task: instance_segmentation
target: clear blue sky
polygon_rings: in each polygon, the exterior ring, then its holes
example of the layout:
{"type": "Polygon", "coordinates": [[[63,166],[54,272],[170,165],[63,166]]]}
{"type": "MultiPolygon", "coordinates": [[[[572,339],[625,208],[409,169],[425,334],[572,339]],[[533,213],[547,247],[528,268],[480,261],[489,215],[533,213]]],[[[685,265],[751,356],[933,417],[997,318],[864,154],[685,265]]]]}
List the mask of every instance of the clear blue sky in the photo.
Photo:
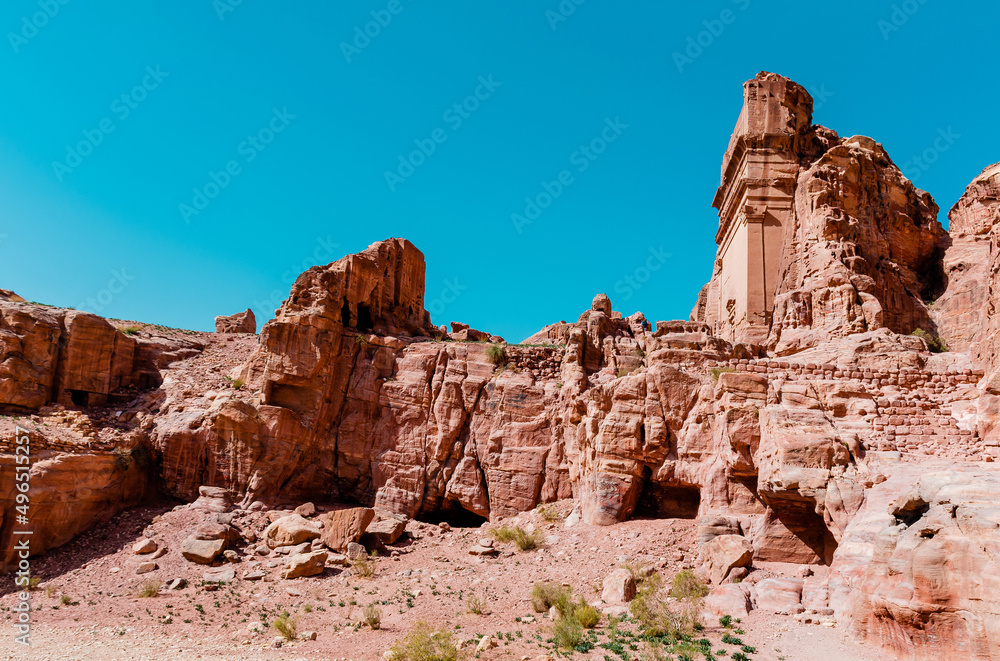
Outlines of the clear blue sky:
{"type": "Polygon", "coordinates": [[[8,0],[0,10],[0,232],[0,285],[35,301],[100,310],[103,315],[198,329],[212,329],[214,315],[255,307],[261,324],[287,294],[294,274],[395,235],[411,239],[427,256],[427,303],[436,324],[457,320],[517,340],[560,318],[573,321],[599,291],[627,315],[641,309],[650,320],[686,317],[711,270],[717,217],[711,205],[723,153],[741,105],[741,84],[762,69],[789,75],[822,98],[814,120],[842,133],[872,135],[900,165],[934,147],[940,131],[952,133],[928,164],[909,166],[946,212],[980,169],[1000,159],[997,4],[929,1],[808,3],[719,0],[701,3],[577,1],[550,1],[435,3],[418,0],[278,3],[259,0],[165,3],[8,0]],[[545,193],[544,181],[556,197],[534,222],[516,227],[511,214],[525,214],[526,199],[545,193]],[[399,162],[419,146],[432,152],[411,172],[399,162]],[[659,269],[631,292],[627,283],[648,261],[659,269]],[[600,154],[578,151],[603,135],[613,139],[600,154]],[[196,187],[215,199],[196,199],[196,187]]]}

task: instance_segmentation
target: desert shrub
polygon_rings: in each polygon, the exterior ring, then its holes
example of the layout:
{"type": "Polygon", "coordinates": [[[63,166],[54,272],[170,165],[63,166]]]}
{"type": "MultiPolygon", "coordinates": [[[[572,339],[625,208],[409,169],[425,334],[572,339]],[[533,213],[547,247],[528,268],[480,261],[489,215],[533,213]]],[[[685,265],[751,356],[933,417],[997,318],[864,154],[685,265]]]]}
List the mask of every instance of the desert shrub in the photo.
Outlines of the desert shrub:
{"type": "Polygon", "coordinates": [[[690,570],[685,569],[675,575],[672,584],[670,595],[679,600],[685,600],[700,599],[708,595],[709,589],[707,585],[690,570]]]}
{"type": "Polygon", "coordinates": [[[132,461],[131,452],[129,449],[118,447],[113,451],[115,467],[123,470],[127,470],[130,468],[132,461]]]}
{"type": "Polygon", "coordinates": [[[540,517],[545,521],[550,523],[561,520],[561,516],[555,506],[539,504],[536,509],[540,517]]]}
{"type": "Polygon", "coordinates": [[[568,612],[571,601],[571,588],[552,582],[535,583],[532,590],[531,597],[532,606],[535,612],[542,613],[547,612],[552,606],[556,606],[557,610],[563,613],[568,612]]]}
{"type": "Polygon", "coordinates": [[[51,585],[47,585],[45,589],[46,595],[46,597],[51,598],[55,597],[56,590],[55,586],[51,585]]]}
{"type": "Polygon", "coordinates": [[[121,329],[120,328],[121,332],[128,336],[132,336],[136,335],[140,332],[140,328],[133,326],[128,326],[121,329]]]}
{"type": "Polygon", "coordinates": [[[296,640],[298,632],[297,628],[298,618],[293,618],[285,613],[272,621],[271,626],[281,635],[287,640],[296,640]]]}
{"type": "Polygon", "coordinates": [[[512,526],[504,525],[489,530],[489,535],[498,542],[505,543],[513,541],[517,530],[519,529],[512,526]]]}
{"type": "Polygon", "coordinates": [[[374,631],[380,629],[381,621],[381,611],[375,603],[371,603],[363,609],[363,619],[365,624],[374,631]]]}
{"type": "Polygon", "coordinates": [[[728,628],[731,626],[732,620],[732,615],[724,615],[719,618],[719,623],[721,627],[728,628]]]}
{"type": "Polygon", "coordinates": [[[143,582],[140,586],[138,593],[138,597],[143,598],[151,598],[157,596],[162,586],[162,582],[157,579],[150,579],[143,582]]]}
{"type": "Polygon", "coordinates": [[[583,628],[578,620],[572,614],[565,614],[558,618],[552,626],[552,634],[558,648],[565,651],[572,651],[581,641],[583,637],[583,628]]]}
{"type": "Polygon", "coordinates": [[[930,351],[934,353],[939,353],[948,352],[949,349],[944,339],[919,327],[910,334],[912,335],[924,339],[926,342],[930,351]]]}
{"type": "Polygon", "coordinates": [[[644,580],[629,607],[632,614],[639,623],[647,636],[654,637],[670,636],[679,637],[693,633],[699,623],[700,599],[681,605],[677,611],[671,608],[664,594],[662,577],[658,574],[653,574],[644,580]]]}
{"type": "Polygon", "coordinates": [[[61,605],[68,606],[74,603],[72,599],[69,595],[63,594],[60,598],[61,605]]]}
{"type": "Polygon", "coordinates": [[[489,531],[490,536],[502,543],[514,542],[518,549],[522,551],[534,549],[541,545],[544,540],[544,534],[541,530],[535,529],[529,532],[518,526],[512,526],[504,525],[497,528],[494,528],[489,531]]]}
{"type": "Polygon", "coordinates": [[[486,608],[486,599],[474,593],[471,592],[466,602],[467,609],[470,614],[481,615],[486,608]]]}
{"type": "Polygon", "coordinates": [[[737,371],[731,367],[718,368],[720,367],[716,367],[709,370],[710,376],[713,384],[717,383],[719,379],[721,374],[726,373],[731,373],[737,371]]]}
{"type": "Polygon", "coordinates": [[[499,367],[506,365],[508,362],[508,358],[504,347],[496,344],[492,344],[486,348],[486,353],[487,357],[494,366],[499,367]]]}
{"type": "Polygon", "coordinates": [[[231,386],[234,390],[238,390],[242,389],[245,384],[245,380],[241,378],[236,378],[231,380],[231,386]]]}
{"type": "Polygon", "coordinates": [[[390,661],[458,661],[458,650],[453,641],[453,636],[450,632],[434,629],[424,621],[416,622],[410,633],[395,643],[385,657],[390,661]]]}
{"type": "Polygon", "coordinates": [[[522,551],[532,550],[537,548],[543,544],[544,540],[544,532],[538,529],[534,529],[530,533],[522,529],[518,528],[515,533],[514,542],[517,548],[522,551]]]}
{"type": "Polygon", "coordinates": [[[586,629],[591,629],[595,627],[600,620],[600,613],[594,608],[588,604],[581,598],[579,602],[574,606],[573,615],[582,627],[586,629]]]}
{"type": "Polygon", "coordinates": [[[363,555],[352,562],[352,566],[354,574],[362,578],[371,578],[375,576],[377,569],[377,553],[373,552],[368,556],[363,555]]]}

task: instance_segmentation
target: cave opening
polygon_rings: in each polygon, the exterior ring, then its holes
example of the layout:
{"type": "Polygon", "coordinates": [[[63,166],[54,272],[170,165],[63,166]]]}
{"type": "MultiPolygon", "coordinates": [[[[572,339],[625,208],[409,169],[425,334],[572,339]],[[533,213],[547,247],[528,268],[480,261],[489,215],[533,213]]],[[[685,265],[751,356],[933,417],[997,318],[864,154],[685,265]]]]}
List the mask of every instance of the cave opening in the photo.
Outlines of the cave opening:
{"type": "Polygon", "coordinates": [[[341,310],[342,325],[346,327],[350,327],[351,316],[349,303],[345,300],[341,310]]]}
{"type": "Polygon", "coordinates": [[[419,521],[435,525],[442,523],[447,523],[453,528],[478,528],[489,521],[487,518],[460,507],[443,507],[445,508],[422,514],[417,517],[419,521]]]}
{"type": "Polygon", "coordinates": [[[359,330],[366,331],[372,330],[374,324],[371,312],[368,306],[363,304],[359,304],[357,314],[358,318],[357,327],[359,330]]]}
{"type": "Polygon", "coordinates": [[[647,478],[639,497],[635,512],[635,517],[641,518],[664,519],[668,518],[687,519],[697,518],[700,505],[700,488],[694,485],[685,485],[681,484],[669,485],[658,484],[647,478]]]}
{"type": "Polygon", "coordinates": [[[89,398],[89,394],[87,391],[79,390],[70,390],[70,398],[74,406],[84,407],[88,406],[89,398]]]}

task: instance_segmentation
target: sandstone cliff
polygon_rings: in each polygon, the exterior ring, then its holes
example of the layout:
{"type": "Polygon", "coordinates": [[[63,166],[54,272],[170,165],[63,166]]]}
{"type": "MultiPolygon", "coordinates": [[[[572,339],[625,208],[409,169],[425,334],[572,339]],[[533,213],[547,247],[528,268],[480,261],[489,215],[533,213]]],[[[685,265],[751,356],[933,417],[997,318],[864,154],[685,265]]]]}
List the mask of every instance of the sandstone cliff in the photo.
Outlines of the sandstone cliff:
{"type": "MultiPolygon", "coordinates": [[[[859,635],[918,658],[1000,658],[994,560],[1000,539],[989,497],[1000,455],[1000,386],[996,386],[998,213],[996,165],[978,178],[951,212],[951,235],[936,220],[937,204],[902,175],[881,145],[866,137],[843,138],[812,123],[812,102],[804,88],[766,72],[745,85],[745,104],[724,161],[716,207],[720,209],[719,256],[690,321],[649,322],[641,313],[624,318],[603,294],[575,322],[552,324],[517,346],[455,322],[451,334],[434,325],[424,307],[424,257],[412,243],[395,238],[302,274],[262,334],[176,334],[148,327],[123,329],[93,315],[29,304],[0,291],[0,404],[30,420],[39,451],[32,482],[38,489],[40,553],[153,492],[193,502],[205,486],[247,510],[304,501],[360,503],[410,517],[460,516],[495,520],[570,497],[584,522],[607,526],[633,517],[697,519],[701,544],[723,535],[742,536],[757,560],[811,565],[799,592],[800,607],[834,612],[859,635]],[[942,334],[954,351],[934,353],[916,330],[942,334]]],[[[6,470],[0,492],[9,504],[14,484],[6,470]]],[[[8,503],[0,541],[11,535],[8,503]]]]}

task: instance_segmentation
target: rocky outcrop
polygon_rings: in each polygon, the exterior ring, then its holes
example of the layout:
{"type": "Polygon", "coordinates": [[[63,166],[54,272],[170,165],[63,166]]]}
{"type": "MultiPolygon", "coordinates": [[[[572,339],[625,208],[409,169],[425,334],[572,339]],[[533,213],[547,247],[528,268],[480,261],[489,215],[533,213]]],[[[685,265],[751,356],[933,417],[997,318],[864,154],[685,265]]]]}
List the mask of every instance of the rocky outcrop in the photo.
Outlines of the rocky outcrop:
{"type": "Polygon", "coordinates": [[[240,333],[255,334],[257,330],[257,324],[255,316],[251,309],[247,309],[246,311],[228,316],[219,316],[215,317],[216,333],[240,333]]]}
{"type": "Polygon", "coordinates": [[[949,212],[949,235],[943,239],[945,290],[931,308],[938,332],[952,351],[969,352],[978,359],[990,365],[995,343],[983,342],[985,335],[996,331],[988,328],[995,316],[990,290],[995,287],[991,267],[991,256],[997,251],[993,228],[1000,224],[1000,162],[985,169],[968,187],[962,197],[949,212]]]}
{"type": "Polygon", "coordinates": [[[913,659],[993,659],[1000,656],[1000,583],[997,550],[1000,546],[1000,510],[993,496],[1000,487],[999,473],[973,467],[963,468],[934,461],[894,467],[888,479],[868,491],[865,503],[848,527],[827,579],[807,585],[803,601],[819,601],[835,608],[839,622],[850,622],[857,635],[891,648],[895,652],[913,659]]]}
{"type": "Polygon", "coordinates": [[[881,145],[867,137],[840,138],[831,130],[811,124],[812,100],[802,87],[775,74],[763,73],[745,85],[745,104],[723,165],[723,180],[714,204],[720,211],[719,250],[713,275],[691,317],[708,323],[717,336],[739,343],[763,344],[779,355],[787,355],[836,337],[883,328],[906,334],[918,328],[931,332],[934,328],[924,301],[941,292],[940,244],[946,233],[936,219],[937,207],[929,195],[913,186],[893,163],[881,145]]]}

